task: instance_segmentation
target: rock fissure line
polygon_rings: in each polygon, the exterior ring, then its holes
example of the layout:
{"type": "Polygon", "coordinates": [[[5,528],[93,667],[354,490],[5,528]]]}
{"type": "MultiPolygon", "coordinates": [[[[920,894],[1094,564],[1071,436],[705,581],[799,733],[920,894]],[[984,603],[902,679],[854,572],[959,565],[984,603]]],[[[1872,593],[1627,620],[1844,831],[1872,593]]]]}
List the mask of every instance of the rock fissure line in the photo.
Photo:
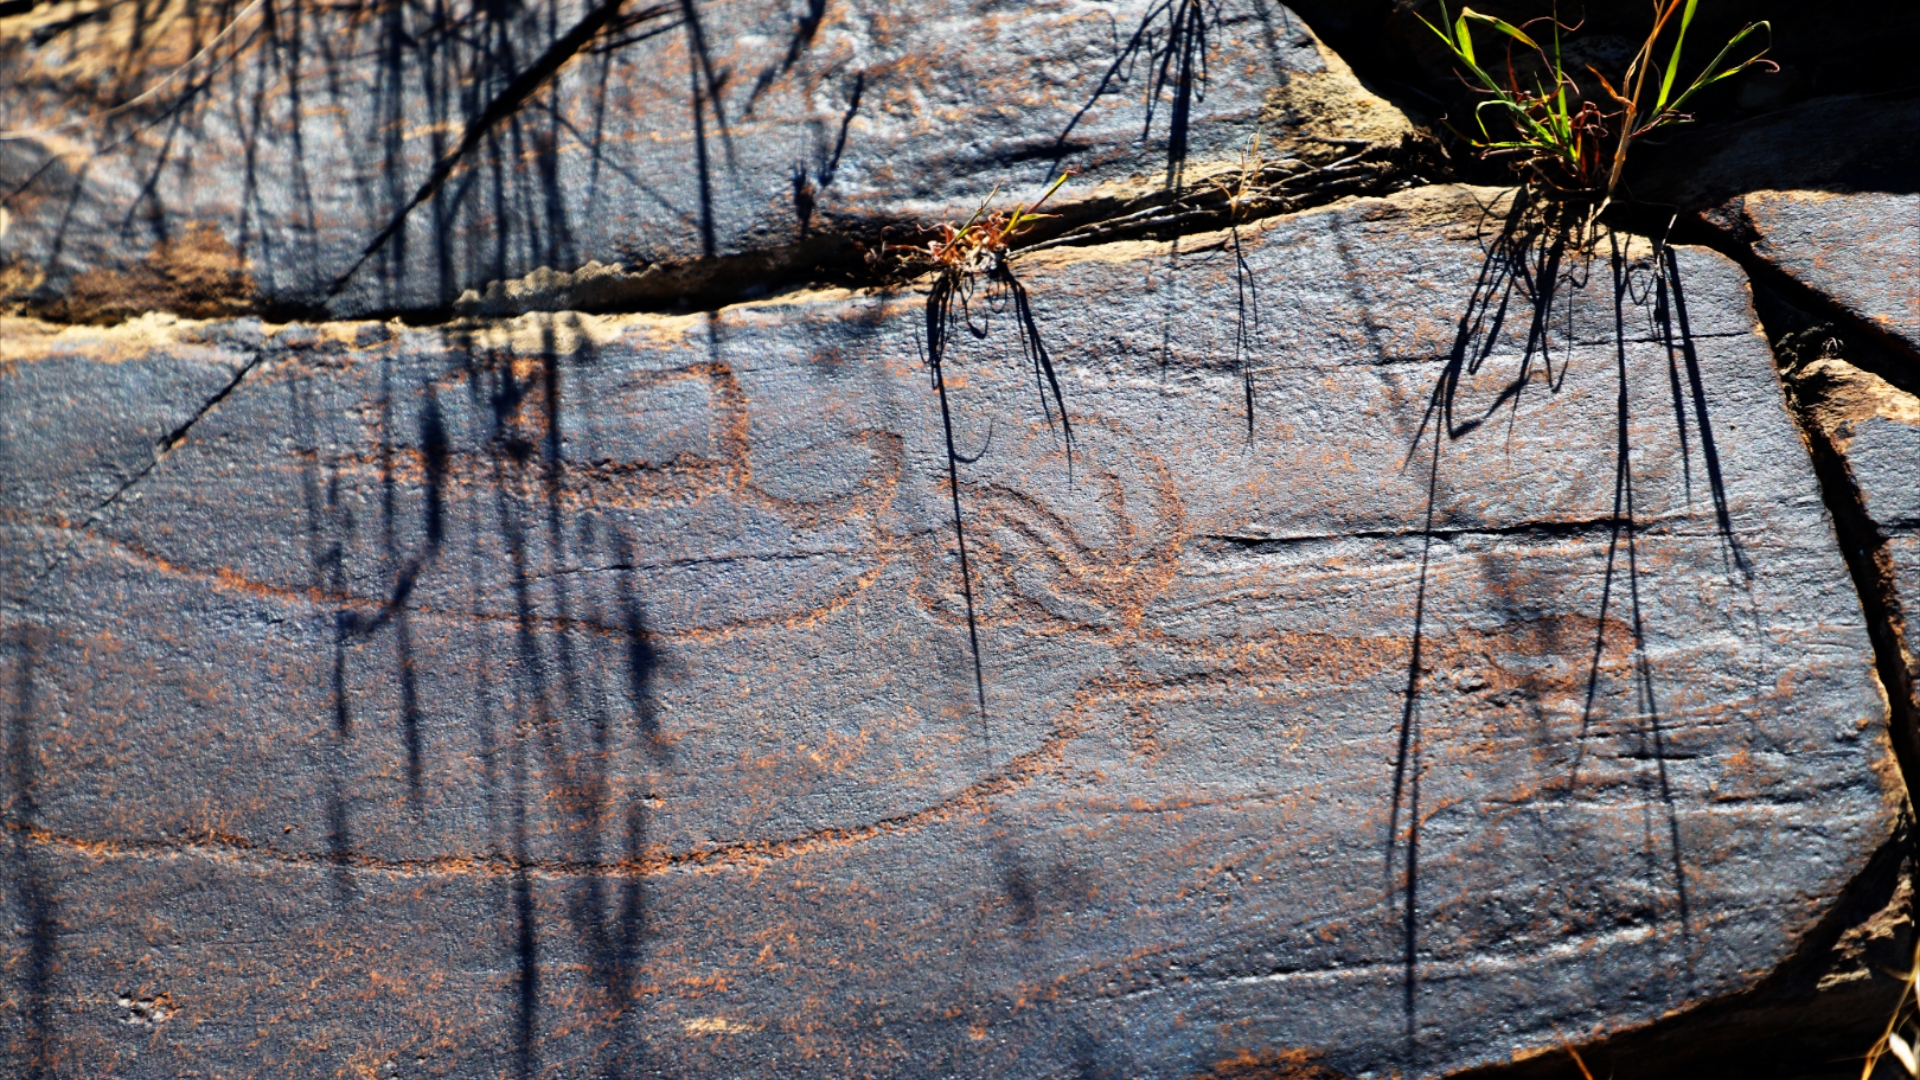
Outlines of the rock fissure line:
{"type": "MultiPolygon", "coordinates": [[[[1431,978],[1517,969],[1551,957],[1569,957],[1617,944],[1642,942],[1672,928],[1657,924],[1640,923],[1526,951],[1506,954],[1482,952],[1467,957],[1421,960],[1421,968],[1431,978]]],[[[1172,977],[1117,995],[1123,1000],[1132,1000],[1191,987],[1243,987],[1303,981],[1397,980],[1405,973],[1403,963],[1394,961],[1293,969],[1254,974],[1172,977]]]]}
{"type": "MultiPolygon", "coordinates": [[[[649,265],[633,272],[591,264],[569,273],[542,269],[518,279],[491,282],[467,292],[447,309],[377,313],[367,318],[396,318],[414,325],[433,325],[464,313],[497,316],[576,309],[605,314],[714,312],[731,304],[788,291],[816,288],[892,289],[909,282],[873,256],[899,237],[930,235],[938,222],[895,217],[843,221],[839,231],[816,231],[794,243],[752,252],[649,265]],[[549,300],[515,304],[510,292],[531,285],[557,293],[549,300]],[[599,300],[570,305],[578,287],[602,291],[599,300]]],[[[1336,161],[1347,173],[1296,191],[1283,186],[1328,172],[1334,165],[1315,167],[1299,158],[1284,158],[1259,174],[1281,193],[1243,211],[1224,187],[1203,180],[1129,199],[1082,200],[1051,204],[1056,217],[1010,245],[1010,262],[1040,251],[1149,239],[1165,240],[1269,221],[1324,206],[1346,197],[1377,196],[1447,178],[1425,164],[1421,147],[1410,139],[1397,146],[1380,142],[1307,136],[1305,141],[1358,149],[1336,161]],[[1284,165],[1307,165],[1305,172],[1288,172],[1284,165]]]]}
{"type": "Polygon", "coordinates": [[[1482,526],[1447,528],[1390,530],[1362,529],[1346,533],[1267,536],[1256,534],[1208,534],[1201,539],[1246,549],[1288,550],[1295,547],[1352,540],[1438,539],[1449,540],[1465,537],[1512,536],[1552,538],[1571,538],[1605,534],[1624,528],[1632,528],[1636,533],[1645,534],[1665,523],[1691,520],[1691,516],[1672,515],[1655,518],[1603,517],[1568,521],[1539,521],[1503,526],[1482,526]]]}
{"type": "MultiPolygon", "coordinates": [[[[312,305],[258,302],[252,312],[274,322],[399,322],[421,329],[481,318],[575,311],[597,314],[711,314],[731,305],[787,292],[826,288],[896,289],[917,280],[873,257],[899,238],[929,235],[939,222],[897,216],[843,220],[837,230],[815,230],[791,243],[739,253],[646,264],[634,270],[591,262],[566,272],[543,267],[518,278],[497,280],[472,288],[447,305],[370,310],[344,319],[312,305]]],[[[1284,158],[1260,174],[1277,192],[1244,210],[1222,186],[1204,180],[1127,199],[1086,199],[1052,205],[1058,216],[1010,245],[1014,262],[1027,253],[1147,239],[1166,240],[1266,222],[1328,205],[1342,198],[1375,196],[1448,179],[1444,172],[1430,167],[1411,138],[1398,146],[1381,142],[1308,136],[1303,141],[1361,148],[1338,159],[1343,174],[1295,191],[1285,185],[1331,171],[1298,158],[1284,158]],[[1305,172],[1287,172],[1285,165],[1306,165],[1305,172]]],[[[93,320],[58,307],[28,312],[50,325],[100,325],[93,320]]],[[[343,284],[392,236],[391,226],[336,283],[343,284]]]]}
{"type": "MultiPolygon", "coordinates": [[[[1913,680],[1906,661],[1909,643],[1887,544],[1888,537],[1872,518],[1846,456],[1814,414],[1813,390],[1786,373],[1815,358],[1801,354],[1814,344],[1791,333],[1783,323],[1794,316],[1778,302],[1757,305],[1782,368],[1787,402],[1812,458],[1814,471],[1836,532],[1836,538],[1859,599],[1874,654],[1874,666],[1886,697],[1893,746],[1906,784],[1910,804],[1916,799],[1915,780],[1920,777],[1920,716],[1915,716],[1913,680]]],[[[1856,326],[1846,325],[1842,335],[1858,330],[1856,326]]]]}
{"type": "Polygon", "coordinates": [[[193,427],[231,395],[252,372],[268,359],[268,354],[263,351],[257,353],[238,370],[228,382],[202,404],[189,419],[158,441],[153,457],[149,462],[91,511],[79,527],[82,532],[89,530],[112,507],[159,466],[187,438],[193,427]]]}
{"type": "Polygon", "coordinates": [[[1803,311],[1813,313],[1843,328],[1849,335],[1862,339],[1920,370],[1920,353],[1898,335],[1851,311],[1838,301],[1788,273],[1743,242],[1741,231],[1752,227],[1744,223],[1729,224],[1716,221],[1713,215],[1702,212],[1691,215],[1676,226],[1674,242],[1697,244],[1719,252],[1739,264],[1756,287],[1764,287],[1803,311]]]}
{"type": "MultiPolygon", "coordinates": [[[[63,522],[59,528],[72,530],[72,544],[78,544],[82,538],[94,535],[93,526],[130,491],[148,476],[187,438],[193,427],[233,393],[249,375],[268,359],[268,353],[260,352],[241,367],[227,383],[200,406],[191,417],[158,442],[151,460],[95,507],[77,527],[63,522]]],[[[67,551],[48,560],[46,566],[24,585],[19,595],[29,598],[47,576],[58,569],[66,554],[72,550],[70,546],[67,551]]]]}

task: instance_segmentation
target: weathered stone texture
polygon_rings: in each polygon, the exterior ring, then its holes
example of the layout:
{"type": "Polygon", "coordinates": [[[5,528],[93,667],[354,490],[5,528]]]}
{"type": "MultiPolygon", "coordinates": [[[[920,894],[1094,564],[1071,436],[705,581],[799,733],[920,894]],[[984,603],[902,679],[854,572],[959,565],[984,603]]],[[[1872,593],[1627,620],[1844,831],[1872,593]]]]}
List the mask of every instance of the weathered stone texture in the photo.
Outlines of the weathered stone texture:
{"type": "MultiPolygon", "coordinates": [[[[0,20],[0,69],[9,84],[8,124],[33,137],[0,142],[0,182],[14,217],[4,248],[10,292],[70,318],[99,319],[146,310],[132,294],[155,291],[152,267],[181,236],[212,227],[252,275],[205,302],[260,302],[346,315],[434,308],[544,267],[566,273],[595,262],[639,276],[655,265],[712,255],[754,255],[748,273],[812,259],[859,223],[967,215],[998,187],[1006,202],[1032,198],[1062,166],[1082,170],[1068,197],[1141,191],[1193,165],[1196,176],[1235,161],[1270,97],[1296,74],[1316,78],[1328,69],[1305,26],[1271,0],[1223,3],[1053,2],[716,0],[621,9],[634,25],[608,24],[507,118],[488,111],[603,6],[567,0],[521,5],[304,5],[286,12],[249,6],[218,12],[184,0],[157,7],[113,5],[103,17],[74,19],[59,5],[0,20]],[[231,22],[236,30],[141,108],[92,121],[91,99],[121,100],[174,69],[231,22]],[[341,279],[472,131],[476,136],[445,181],[356,273],[341,279]]],[[[669,307],[686,283],[629,287],[669,307]]]]}
{"type": "Polygon", "coordinates": [[[1785,191],[1749,192],[1716,212],[1715,219],[1727,223],[1765,264],[1780,271],[1846,315],[1867,325],[1908,355],[1920,355],[1920,292],[1913,284],[1920,276],[1920,193],[1785,191]]]}
{"type": "Polygon", "coordinates": [[[74,1075],[272,1075],[394,1069],[424,1075],[1195,1076],[1249,1062],[1428,1076],[1638,1024],[1745,987],[1782,963],[1894,833],[1901,797],[1859,604],[1735,264],[1696,248],[1659,260],[1623,236],[1539,295],[1548,242],[1490,191],[1444,188],[1356,202],[1240,229],[1259,314],[1242,325],[1229,236],[1058,250],[1016,263],[1063,377],[1073,444],[1043,417],[1007,311],[980,293],[947,361],[959,465],[986,709],[981,715],[918,294],[808,292],[688,317],[547,315],[419,329],[390,324],[141,323],[103,331],[10,324],[0,404],[7,487],[7,549],[59,555],[8,583],[7,751],[9,1060],[74,1075]],[[198,408],[142,389],[165,374],[215,391],[245,373],[132,488],[103,505],[138,459],[99,464],[64,447],[136,445],[198,408]],[[1233,341],[1253,335],[1252,434],[1233,341]]]}
{"type": "Polygon", "coordinates": [[[1908,716],[1920,716],[1920,698],[1914,691],[1920,668],[1913,651],[1911,626],[1914,612],[1920,609],[1920,396],[1838,355],[1821,356],[1796,372],[1796,381],[1819,452],[1830,456],[1837,478],[1836,484],[1856,515],[1845,541],[1863,552],[1856,575],[1882,625],[1883,678],[1908,716]],[[1884,673],[1889,662],[1901,670],[1884,673]]]}

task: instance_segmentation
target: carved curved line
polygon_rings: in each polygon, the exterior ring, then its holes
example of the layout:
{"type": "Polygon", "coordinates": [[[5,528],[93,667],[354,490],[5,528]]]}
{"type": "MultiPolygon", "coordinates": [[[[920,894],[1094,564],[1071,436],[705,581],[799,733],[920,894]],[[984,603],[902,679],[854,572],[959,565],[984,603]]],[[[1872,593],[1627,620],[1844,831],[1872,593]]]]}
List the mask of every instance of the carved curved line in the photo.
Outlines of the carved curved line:
{"type": "Polygon", "coordinates": [[[697,875],[759,871],[773,864],[870,840],[915,831],[924,826],[974,813],[984,816],[993,800],[1015,792],[1063,760],[1065,747],[1086,729],[1080,704],[1067,711],[1038,747],[1008,759],[1000,772],[984,777],[928,807],[861,825],[823,828],[786,839],[735,842],[686,852],[655,854],[636,859],[590,860],[519,859],[495,854],[450,855],[416,859],[388,859],[362,853],[320,853],[280,851],[237,834],[211,829],[179,840],[94,839],[14,822],[5,823],[5,829],[37,844],[64,848],[98,859],[190,855],[217,862],[253,865],[278,865],[331,873],[342,868],[393,876],[496,877],[523,874],[542,879],[613,878],[647,878],[676,872],[697,875]]]}
{"type": "MultiPolygon", "coordinates": [[[[206,585],[218,591],[242,594],[286,604],[304,604],[323,609],[377,613],[385,606],[382,600],[350,594],[337,594],[315,588],[301,589],[255,581],[224,567],[212,572],[178,564],[127,541],[86,530],[85,536],[120,556],[167,575],[206,585]]],[[[702,628],[648,632],[648,637],[665,642],[710,644],[769,629],[806,629],[846,608],[877,581],[903,554],[910,554],[910,544],[886,543],[871,549],[876,564],[847,587],[810,609],[702,628]]],[[[597,636],[625,639],[631,636],[628,627],[575,617],[533,616],[527,621],[554,633],[581,632],[597,636]]],[[[459,623],[500,623],[519,626],[521,615],[442,608],[415,600],[408,609],[416,615],[459,623]]],[[[76,525],[60,520],[0,510],[0,517],[64,531],[78,530],[76,525]]]]}

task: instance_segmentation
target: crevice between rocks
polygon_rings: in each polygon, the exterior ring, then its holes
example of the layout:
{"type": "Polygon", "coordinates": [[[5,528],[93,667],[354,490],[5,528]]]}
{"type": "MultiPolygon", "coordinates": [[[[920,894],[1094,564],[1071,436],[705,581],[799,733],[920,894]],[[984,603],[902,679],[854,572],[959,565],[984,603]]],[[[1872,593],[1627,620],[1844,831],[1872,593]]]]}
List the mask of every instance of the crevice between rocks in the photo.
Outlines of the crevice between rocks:
{"type": "MultiPolygon", "coordinates": [[[[879,289],[904,287],[919,276],[913,263],[896,255],[901,246],[925,241],[941,222],[931,218],[873,215],[823,219],[796,238],[737,253],[664,261],[633,267],[591,261],[568,271],[544,266],[522,276],[469,288],[446,305],[339,312],[318,303],[290,303],[225,295],[222,315],[256,314],[272,322],[394,321],[423,328],[471,318],[499,318],[539,312],[695,314],[807,288],[879,289]]],[[[1195,166],[1180,187],[1105,186],[1081,198],[1049,205],[1053,213],[1012,245],[1012,253],[1136,240],[1165,240],[1302,212],[1346,198],[1379,196],[1450,178],[1449,168],[1432,137],[1413,131],[1395,142],[1303,136],[1286,141],[1277,156],[1249,175],[1263,197],[1250,201],[1234,188],[1246,183],[1238,167],[1219,162],[1212,171],[1195,166]]],[[[55,325],[114,325],[145,314],[87,305],[63,294],[19,306],[20,313],[55,325]]],[[[210,313],[203,295],[159,289],[160,312],[202,318],[210,313]],[[180,303],[165,302],[177,292],[180,303]]]]}
{"type": "Polygon", "coordinates": [[[1886,534],[1870,515],[1847,458],[1826,424],[1816,414],[1829,387],[1818,371],[1809,369],[1826,354],[1843,355],[1856,366],[1883,376],[1897,372],[1895,366],[1875,362],[1874,349],[1861,343],[1860,328],[1820,320],[1756,281],[1754,291],[1756,306],[1780,367],[1787,401],[1808,447],[1822,495],[1835,525],[1836,537],[1858,593],[1875,654],[1875,667],[1887,699],[1891,742],[1906,782],[1910,804],[1914,799],[1914,778],[1920,775],[1920,719],[1915,713],[1904,612],[1898,592],[1886,534]]]}
{"type": "MultiPolygon", "coordinates": [[[[542,268],[521,277],[470,289],[445,308],[374,313],[365,317],[427,325],[464,317],[508,317],[535,312],[577,311],[596,314],[659,313],[691,314],[802,288],[897,289],[918,277],[913,265],[893,254],[900,245],[925,240],[939,223],[933,220],[870,217],[835,220],[792,241],[744,253],[653,264],[636,269],[591,262],[571,272],[542,268]]],[[[1113,190],[1049,206],[1055,212],[1012,246],[1012,253],[1147,239],[1164,240],[1314,209],[1350,196],[1378,196],[1436,181],[1446,175],[1435,143],[1415,133],[1395,143],[1311,137],[1295,141],[1292,151],[1254,174],[1272,193],[1254,212],[1239,211],[1229,186],[1197,171],[1189,184],[1138,191],[1113,190]]]]}
{"type": "Polygon", "coordinates": [[[1736,200],[1720,207],[1681,215],[1675,220],[1673,242],[1694,244],[1712,249],[1736,261],[1749,276],[1759,304],[1764,293],[1798,314],[1776,307],[1771,315],[1766,309],[1760,312],[1763,324],[1768,323],[1769,341],[1777,341],[1776,323],[1781,334],[1800,328],[1799,323],[1821,319],[1841,329],[1849,339],[1883,355],[1875,371],[1911,393],[1920,393],[1912,373],[1920,373],[1920,355],[1897,334],[1847,309],[1844,305],[1797,279],[1755,251],[1752,245],[1760,238],[1736,200]],[[1896,357],[1897,363],[1885,362],[1896,357]]]}

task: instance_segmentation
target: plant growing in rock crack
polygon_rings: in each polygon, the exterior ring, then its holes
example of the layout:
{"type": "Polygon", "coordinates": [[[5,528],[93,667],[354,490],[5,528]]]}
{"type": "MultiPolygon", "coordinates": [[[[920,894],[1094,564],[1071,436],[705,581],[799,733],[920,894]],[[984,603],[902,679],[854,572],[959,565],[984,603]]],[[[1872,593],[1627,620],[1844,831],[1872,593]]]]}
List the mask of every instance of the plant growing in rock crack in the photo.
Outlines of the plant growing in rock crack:
{"type": "Polygon", "coordinates": [[[1868,1080],[1883,1057],[1890,1055],[1896,1058],[1909,1076],[1920,1077],[1920,1029],[1920,998],[1920,946],[1917,947],[1908,971],[1899,975],[1903,982],[1901,994],[1885,1030],[1866,1055],[1860,1080],[1868,1080]]]}
{"type": "Polygon", "coordinates": [[[984,722],[986,711],[983,670],[960,501],[957,465],[977,461],[980,455],[962,456],[955,445],[945,366],[948,345],[955,330],[963,327],[976,338],[987,337],[989,317],[1010,307],[1024,360],[1030,365],[1049,426],[1057,408],[1071,475],[1072,430],[1055,367],[1041,337],[1026,290],[1012,270],[1010,244],[1048,216],[1037,211],[1072,175],[1071,170],[1057,178],[1032,205],[1020,204],[1009,212],[987,212],[999,189],[997,185],[963,225],[943,223],[935,228],[933,240],[921,245],[886,245],[881,252],[895,254],[907,269],[930,269],[935,277],[926,299],[926,359],[941,410],[955,530],[979,707],[984,722]]]}
{"type": "Polygon", "coordinates": [[[1462,80],[1485,97],[1474,109],[1474,134],[1454,131],[1487,157],[1508,157],[1536,186],[1563,198],[1596,201],[1590,220],[1604,210],[1618,188],[1626,159],[1636,139],[1691,119],[1683,110],[1698,91],[1756,66],[1778,70],[1764,55],[1768,45],[1735,63],[1728,60],[1756,35],[1771,36],[1769,22],[1748,22],[1691,81],[1676,93],[1683,51],[1698,0],[1655,0],[1653,25],[1616,85],[1590,64],[1587,68],[1605,94],[1599,101],[1586,95],[1562,62],[1561,31],[1573,32],[1552,14],[1518,26],[1463,6],[1458,19],[1451,19],[1442,0],[1439,25],[1418,16],[1442,41],[1467,73],[1462,80]],[[1476,23],[1507,37],[1504,81],[1483,67],[1471,34],[1476,23]],[[1540,69],[1524,77],[1516,71],[1512,50],[1515,43],[1533,51],[1540,69]],[[1551,29],[1551,50],[1537,43],[1526,29],[1544,21],[1551,29]],[[1657,57],[1672,26],[1671,48],[1664,66],[1657,57]],[[1487,113],[1499,118],[1490,130],[1487,113]],[[1499,131],[1501,119],[1509,130],[1499,131]]]}

